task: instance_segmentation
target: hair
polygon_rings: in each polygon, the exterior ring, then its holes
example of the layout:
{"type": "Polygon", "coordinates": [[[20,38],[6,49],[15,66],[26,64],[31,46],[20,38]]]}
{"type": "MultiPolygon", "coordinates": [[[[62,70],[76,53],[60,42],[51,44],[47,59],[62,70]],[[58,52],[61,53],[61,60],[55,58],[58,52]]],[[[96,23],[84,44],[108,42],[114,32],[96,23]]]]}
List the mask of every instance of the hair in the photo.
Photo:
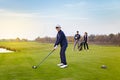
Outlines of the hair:
{"type": "Polygon", "coordinates": [[[56,27],[56,29],[58,28],[62,28],[60,27],[56,27]]]}
{"type": "Polygon", "coordinates": [[[88,34],[86,31],[85,34],[88,34]]]}

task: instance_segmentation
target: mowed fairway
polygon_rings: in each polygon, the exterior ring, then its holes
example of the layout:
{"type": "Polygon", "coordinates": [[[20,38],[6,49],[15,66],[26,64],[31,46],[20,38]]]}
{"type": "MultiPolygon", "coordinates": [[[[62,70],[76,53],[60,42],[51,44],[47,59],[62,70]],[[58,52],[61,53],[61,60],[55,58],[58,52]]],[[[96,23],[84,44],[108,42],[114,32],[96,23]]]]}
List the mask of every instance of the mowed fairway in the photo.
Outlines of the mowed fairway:
{"type": "Polygon", "coordinates": [[[53,49],[53,44],[49,44],[33,42],[0,42],[0,46],[3,46],[18,50],[17,52],[5,54],[0,54],[0,80],[120,80],[120,47],[110,46],[106,46],[90,45],[90,49],[91,50],[87,51],[84,50],[80,52],[78,51],[72,51],[73,45],[71,44],[70,43],[66,53],[67,55],[68,68],[62,69],[61,69],[55,64],[59,63],[59,49],[58,49],[51,55],[48,58],[38,69],[32,69],[32,66],[38,64],[43,58],[47,56],[49,52],[53,49]],[[107,67],[107,69],[101,69],[101,65],[106,65],[107,67]]]}

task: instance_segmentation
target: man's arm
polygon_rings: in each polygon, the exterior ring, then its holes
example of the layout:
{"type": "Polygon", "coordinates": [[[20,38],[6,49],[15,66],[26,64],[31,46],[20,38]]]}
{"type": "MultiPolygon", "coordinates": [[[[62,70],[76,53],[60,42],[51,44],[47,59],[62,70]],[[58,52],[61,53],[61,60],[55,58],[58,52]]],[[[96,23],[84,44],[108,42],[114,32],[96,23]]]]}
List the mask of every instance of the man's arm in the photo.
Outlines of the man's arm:
{"type": "Polygon", "coordinates": [[[62,33],[58,33],[56,42],[55,43],[54,47],[57,45],[59,45],[63,38],[63,33],[61,32],[62,33]]]}

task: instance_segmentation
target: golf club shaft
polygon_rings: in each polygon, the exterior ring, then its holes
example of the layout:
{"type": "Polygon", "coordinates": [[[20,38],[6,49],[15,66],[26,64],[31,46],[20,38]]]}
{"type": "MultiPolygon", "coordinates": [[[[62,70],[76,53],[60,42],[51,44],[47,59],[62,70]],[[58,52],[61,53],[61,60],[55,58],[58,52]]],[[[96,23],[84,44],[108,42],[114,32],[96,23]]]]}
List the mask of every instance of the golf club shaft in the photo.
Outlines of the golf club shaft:
{"type": "Polygon", "coordinates": [[[36,66],[38,67],[50,56],[55,50],[54,48],[41,62],[36,66]]]}

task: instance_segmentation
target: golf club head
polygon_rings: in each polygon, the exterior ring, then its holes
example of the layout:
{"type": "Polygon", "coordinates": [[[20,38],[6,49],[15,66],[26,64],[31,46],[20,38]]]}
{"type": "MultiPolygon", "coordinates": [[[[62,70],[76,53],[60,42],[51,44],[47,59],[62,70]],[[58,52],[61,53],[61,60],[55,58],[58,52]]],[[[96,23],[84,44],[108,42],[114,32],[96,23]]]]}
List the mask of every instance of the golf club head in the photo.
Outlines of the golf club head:
{"type": "Polygon", "coordinates": [[[37,66],[32,66],[33,69],[37,69],[37,66]]]}

